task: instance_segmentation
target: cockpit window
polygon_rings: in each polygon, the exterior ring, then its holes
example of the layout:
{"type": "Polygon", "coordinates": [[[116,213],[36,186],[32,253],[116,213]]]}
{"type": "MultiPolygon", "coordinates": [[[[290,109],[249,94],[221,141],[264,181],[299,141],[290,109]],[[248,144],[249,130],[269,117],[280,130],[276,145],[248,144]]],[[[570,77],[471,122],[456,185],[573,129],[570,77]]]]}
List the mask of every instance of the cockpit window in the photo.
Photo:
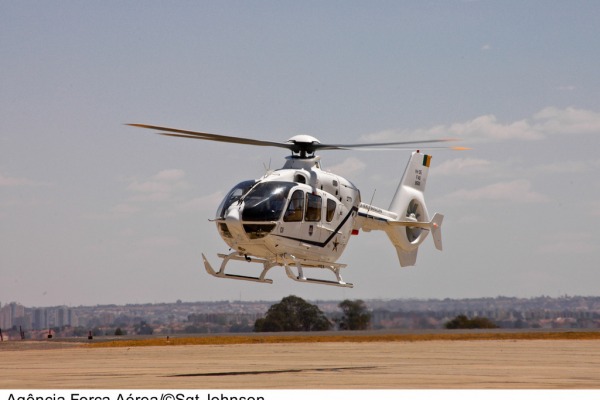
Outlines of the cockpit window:
{"type": "Polygon", "coordinates": [[[290,189],[296,185],[296,183],[288,182],[264,182],[257,185],[244,196],[244,209],[242,213],[242,219],[245,221],[278,221],[285,207],[287,199],[290,189]]]}
{"type": "Polygon", "coordinates": [[[237,184],[225,197],[221,203],[217,211],[217,218],[224,218],[224,215],[227,210],[233,203],[237,201],[255,184],[255,180],[248,180],[237,184]]]}

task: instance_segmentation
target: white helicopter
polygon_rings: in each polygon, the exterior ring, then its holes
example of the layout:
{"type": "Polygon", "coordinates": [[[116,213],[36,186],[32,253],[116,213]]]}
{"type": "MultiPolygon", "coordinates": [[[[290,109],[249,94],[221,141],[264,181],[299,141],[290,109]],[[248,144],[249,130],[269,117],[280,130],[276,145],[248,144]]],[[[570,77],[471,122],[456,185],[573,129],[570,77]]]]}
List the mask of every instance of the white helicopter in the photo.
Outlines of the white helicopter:
{"type": "MultiPolygon", "coordinates": [[[[262,178],[241,182],[231,189],[218,208],[214,221],[221,237],[233,251],[228,254],[217,254],[223,259],[219,270],[215,271],[203,253],[203,261],[206,271],[214,277],[268,283],[273,283],[266,276],[270,269],[276,266],[283,266],[288,277],[298,282],[322,284],[343,287],[354,287],[342,279],[341,269],[347,266],[336,262],[347,246],[351,236],[363,231],[381,230],[385,232],[396,249],[401,267],[415,265],[419,247],[431,231],[435,247],[442,251],[441,227],[444,215],[437,213],[430,219],[425,203],[424,195],[431,157],[417,150],[413,152],[388,210],[363,203],[358,188],[347,179],[321,169],[320,157],[314,152],[325,150],[346,150],[364,148],[402,148],[401,146],[449,141],[453,139],[361,144],[324,144],[310,135],[297,135],[282,143],[191,131],[144,124],[126,124],[132,126],[160,131],[162,135],[249,145],[285,148],[292,152],[281,169],[267,172],[262,178]],[[263,264],[259,276],[249,276],[225,273],[226,267],[231,260],[263,264]],[[310,278],[305,275],[305,268],[329,269],[335,276],[335,280],[310,278]]],[[[451,147],[460,151],[466,148],[451,147]]]]}

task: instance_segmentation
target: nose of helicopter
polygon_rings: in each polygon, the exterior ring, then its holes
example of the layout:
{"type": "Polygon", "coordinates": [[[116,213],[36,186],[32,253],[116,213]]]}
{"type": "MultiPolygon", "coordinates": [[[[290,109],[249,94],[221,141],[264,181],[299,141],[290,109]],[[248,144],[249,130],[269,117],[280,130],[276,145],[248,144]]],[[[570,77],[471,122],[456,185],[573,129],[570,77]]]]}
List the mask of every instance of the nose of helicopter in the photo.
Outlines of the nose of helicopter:
{"type": "Polygon", "coordinates": [[[231,223],[238,223],[238,225],[241,221],[241,218],[239,208],[234,206],[231,206],[226,212],[225,216],[225,220],[228,224],[231,223]]]}
{"type": "Polygon", "coordinates": [[[249,239],[253,241],[264,238],[270,234],[276,226],[276,222],[269,220],[265,221],[257,220],[259,221],[244,219],[247,217],[245,213],[246,207],[245,205],[238,206],[233,204],[224,214],[224,222],[231,237],[239,243],[241,241],[245,242],[249,239]]]}
{"type": "Polygon", "coordinates": [[[238,207],[232,205],[224,212],[223,219],[218,224],[219,231],[221,235],[226,241],[230,239],[238,240],[244,237],[244,233],[240,212],[238,207]]]}
{"type": "Polygon", "coordinates": [[[244,231],[242,221],[242,216],[239,207],[235,206],[231,206],[226,212],[224,216],[225,222],[232,233],[234,233],[234,237],[242,237],[238,235],[243,235],[244,231]]]}

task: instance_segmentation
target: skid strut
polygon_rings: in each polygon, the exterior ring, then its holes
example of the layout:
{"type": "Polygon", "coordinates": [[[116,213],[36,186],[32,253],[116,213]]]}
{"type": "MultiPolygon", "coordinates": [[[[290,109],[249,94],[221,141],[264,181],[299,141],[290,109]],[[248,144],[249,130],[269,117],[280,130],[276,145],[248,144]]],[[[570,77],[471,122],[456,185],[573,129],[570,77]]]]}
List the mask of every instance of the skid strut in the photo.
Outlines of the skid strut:
{"type": "Polygon", "coordinates": [[[332,286],[352,288],[354,284],[345,282],[340,273],[341,268],[345,267],[345,264],[337,264],[333,263],[326,265],[320,263],[307,261],[301,261],[290,255],[282,255],[282,262],[276,262],[260,258],[251,258],[241,254],[234,252],[227,255],[223,254],[218,254],[219,257],[223,259],[219,271],[215,271],[204,254],[202,254],[204,266],[207,272],[211,275],[219,278],[223,278],[273,284],[272,280],[265,277],[270,269],[276,266],[283,266],[288,277],[297,282],[330,285],[332,286]],[[258,263],[262,265],[262,271],[259,277],[225,273],[226,266],[230,260],[258,263]],[[309,278],[305,276],[303,267],[327,269],[331,271],[335,274],[335,280],[328,280],[309,278]],[[292,270],[292,266],[297,269],[298,274],[295,274],[292,270]],[[287,262],[290,258],[292,262],[287,262]]]}
{"type": "Polygon", "coordinates": [[[341,287],[353,288],[353,283],[346,283],[341,276],[340,269],[345,266],[344,264],[324,265],[305,265],[309,267],[317,267],[330,270],[336,275],[336,281],[310,278],[305,276],[301,263],[293,256],[289,256],[295,261],[294,264],[298,271],[298,275],[294,274],[288,262],[284,263],[284,267],[289,278],[297,282],[306,283],[320,284],[341,287]]]}
{"type": "Polygon", "coordinates": [[[276,265],[267,260],[263,259],[249,258],[245,256],[240,256],[236,251],[228,255],[218,254],[219,257],[224,259],[218,272],[214,270],[207,259],[204,254],[202,254],[204,266],[207,272],[211,275],[220,278],[224,278],[257,282],[272,284],[274,282],[270,279],[266,279],[265,277],[267,273],[272,267],[276,265]],[[225,267],[230,260],[242,261],[259,263],[263,264],[263,270],[259,277],[255,277],[233,274],[225,274],[225,267]]]}

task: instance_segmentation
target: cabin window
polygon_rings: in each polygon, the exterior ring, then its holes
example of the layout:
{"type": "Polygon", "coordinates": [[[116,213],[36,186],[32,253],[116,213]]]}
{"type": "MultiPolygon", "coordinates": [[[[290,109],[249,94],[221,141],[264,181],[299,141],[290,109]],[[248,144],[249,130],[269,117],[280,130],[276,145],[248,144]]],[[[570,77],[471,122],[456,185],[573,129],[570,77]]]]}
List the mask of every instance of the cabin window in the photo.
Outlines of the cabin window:
{"type": "Polygon", "coordinates": [[[296,174],[295,177],[294,181],[298,183],[306,184],[306,180],[305,176],[304,176],[300,174],[296,174]]]}
{"type": "Polygon", "coordinates": [[[321,196],[315,195],[307,192],[307,200],[305,217],[305,221],[317,222],[321,220],[321,216],[322,200],[321,196]]]}
{"type": "Polygon", "coordinates": [[[297,190],[292,193],[289,203],[283,218],[284,222],[298,222],[302,221],[303,217],[304,203],[304,194],[301,190],[297,190]]]}
{"type": "Polygon", "coordinates": [[[326,218],[327,222],[331,222],[333,220],[335,213],[336,208],[336,204],[335,200],[331,199],[327,199],[327,207],[326,218]]]}

